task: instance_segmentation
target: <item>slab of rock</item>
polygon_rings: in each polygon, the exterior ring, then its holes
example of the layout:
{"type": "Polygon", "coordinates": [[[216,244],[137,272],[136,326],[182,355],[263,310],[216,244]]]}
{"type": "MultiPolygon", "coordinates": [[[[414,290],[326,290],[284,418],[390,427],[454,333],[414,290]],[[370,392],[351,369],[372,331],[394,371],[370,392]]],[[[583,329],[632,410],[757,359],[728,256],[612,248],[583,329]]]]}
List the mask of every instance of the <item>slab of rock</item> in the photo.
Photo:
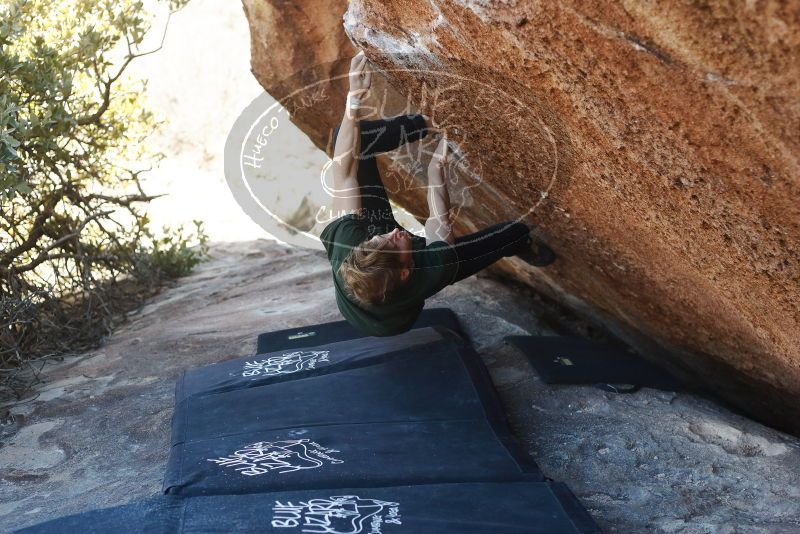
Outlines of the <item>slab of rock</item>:
{"type": "MultiPolygon", "coordinates": [[[[668,361],[758,419],[800,433],[800,417],[794,408],[800,399],[800,122],[800,4],[773,1],[720,4],[620,3],[600,0],[553,2],[514,1],[302,0],[288,4],[271,0],[244,0],[252,34],[253,74],[272,95],[296,102],[292,90],[331,74],[329,99],[293,114],[293,119],[321,149],[343,111],[348,60],[360,47],[399,95],[381,98],[395,110],[406,99],[448,127],[468,165],[455,180],[460,184],[476,181],[458,200],[458,228],[462,232],[522,216],[539,223],[560,261],[542,273],[510,260],[496,268],[553,297],[624,338],[647,357],[668,361]]],[[[393,185],[404,179],[401,160],[387,178],[396,199],[413,213],[424,216],[424,197],[404,193],[393,185]]]]}
{"type": "MultiPolygon", "coordinates": [[[[183,369],[253,354],[259,332],[340,319],[335,303],[329,263],[321,253],[293,250],[265,240],[212,246],[213,259],[148,304],[98,350],[45,367],[44,382],[22,402],[0,408],[7,420],[0,428],[0,532],[4,532],[63,515],[132,502],[159,492],[168,454],[175,379],[183,369]]],[[[800,477],[800,441],[746,419],[694,395],[669,393],[645,389],[633,395],[614,395],[589,387],[547,386],[538,380],[520,353],[502,341],[506,335],[573,333],[592,334],[591,327],[524,289],[491,278],[473,277],[451,286],[427,302],[427,306],[451,306],[489,368],[515,430],[548,477],[568,483],[606,532],[672,532],[677,533],[790,532],[800,527],[797,481],[800,477]]]]}

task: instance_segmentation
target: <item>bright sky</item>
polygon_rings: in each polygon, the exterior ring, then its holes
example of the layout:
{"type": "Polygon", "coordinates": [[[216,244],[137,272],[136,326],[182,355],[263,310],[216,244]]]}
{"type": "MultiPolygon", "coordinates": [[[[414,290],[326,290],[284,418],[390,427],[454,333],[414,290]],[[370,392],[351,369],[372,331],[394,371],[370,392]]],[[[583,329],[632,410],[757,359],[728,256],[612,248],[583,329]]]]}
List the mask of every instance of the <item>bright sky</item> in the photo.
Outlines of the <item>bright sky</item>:
{"type": "MultiPolygon", "coordinates": [[[[248,217],[233,198],[224,177],[224,144],[233,123],[241,113],[263,90],[250,71],[250,34],[241,3],[221,0],[192,0],[187,7],[172,16],[162,51],[136,59],[128,71],[132,77],[148,79],[147,91],[149,107],[168,122],[152,140],[166,157],[157,169],[143,175],[144,189],[149,194],[167,193],[166,197],[154,200],[147,209],[156,230],[165,225],[177,226],[195,219],[202,220],[212,241],[238,241],[272,237],[248,217]]],[[[275,138],[270,138],[269,175],[262,178],[279,182],[281,218],[289,218],[307,196],[315,207],[328,202],[320,182],[320,171],[328,160],[324,152],[316,148],[302,131],[286,120],[275,138]]],[[[162,3],[148,0],[147,7],[161,12],[142,49],[148,50],[158,46],[166,19],[166,10],[162,3]]],[[[395,213],[402,225],[413,231],[421,231],[421,226],[409,215],[400,210],[395,213]]]]}
{"type": "MultiPolygon", "coordinates": [[[[244,108],[263,91],[250,71],[249,28],[240,3],[216,0],[192,0],[187,7],[172,16],[163,49],[157,53],[134,60],[129,72],[134,76],[149,79],[147,91],[150,108],[169,121],[160,134],[154,137],[157,149],[167,155],[158,168],[145,176],[144,187],[149,194],[168,193],[166,197],[152,201],[148,211],[156,229],[165,224],[176,225],[196,219],[204,220],[207,234],[215,241],[238,241],[270,236],[249,218],[235,201],[226,184],[223,169],[223,153],[226,137],[232,124],[244,108]]],[[[326,158],[297,128],[289,124],[284,137],[286,160],[275,163],[277,168],[292,168],[299,160],[312,167],[323,164],[326,158]]],[[[161,16],[155,24],[151,37],[158,41],[165,17],[161,16]]],[[[297,207],[303,198],[301,193],[297,199],[297,207]]],[[[314,184],[314,173],[307,184],[314,184]]]]}

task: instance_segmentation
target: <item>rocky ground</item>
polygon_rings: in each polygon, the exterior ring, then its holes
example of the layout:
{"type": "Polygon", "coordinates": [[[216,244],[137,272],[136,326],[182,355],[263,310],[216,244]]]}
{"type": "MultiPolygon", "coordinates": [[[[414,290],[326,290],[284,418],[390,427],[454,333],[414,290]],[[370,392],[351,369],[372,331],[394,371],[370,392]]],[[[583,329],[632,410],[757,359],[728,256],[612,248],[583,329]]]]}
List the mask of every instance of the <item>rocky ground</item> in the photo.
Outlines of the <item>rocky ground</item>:
{"type": "MultiPolygon", "coordinates": [[[[254,353],[258,332],[339,319],[327,262],[321,253],[296,250],[265,240],[213,246],[213,259],[147,305],[97,351],[47,366],[43,382],[30,397],[0,410],[5,415],[0,438],[0,531],[7,531],[63,515],[135,501],[159,491],[167,457],[174,381],[182,369],[254,353]]],[[[698,396],[645,389],[633,395],[616,395],[588,387],[543,385],[517,350],[501,341],[505,335],[575,333],[603,337],[587,325],[520,288],[488,276],[469,279],[446,289],[426,304],[453,308],[487,364],[506,404],[513,427],[547,476],[567,483],[606,532],[731,533],[787,533],[800,531],[800,440],[746,419],[698,396]]]]}

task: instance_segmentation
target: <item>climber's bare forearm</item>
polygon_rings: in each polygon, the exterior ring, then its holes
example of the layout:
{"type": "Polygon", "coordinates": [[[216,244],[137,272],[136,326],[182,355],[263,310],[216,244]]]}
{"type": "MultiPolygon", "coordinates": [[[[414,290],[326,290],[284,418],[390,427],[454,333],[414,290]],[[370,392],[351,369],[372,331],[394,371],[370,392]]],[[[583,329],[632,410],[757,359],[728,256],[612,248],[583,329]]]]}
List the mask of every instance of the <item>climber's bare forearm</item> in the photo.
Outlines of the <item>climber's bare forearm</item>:
{"type": "Polygon", "coordinates": [[[333,164],[334,188],[334,196],[332,204],[333,211],[337,213],[352,212],[361,209],[361,200],[357,176],[359,160],[357,156],[360,150],[360,129],[357,110],[351,111],[346,110],[340,126],[334,149],[333,164]]]}
{"type": "Polygon", "coordinates": [[[332,162],[334,179],[332,208],[334,212],[342,214],[355,212],[361,210],[361,198],[357,176],[360,153],[360,127],[359,118],[360,102],[362,98],[369,90],[371,82],[371,72],[367,67],[367,59],[362,50],[352,58],[350,66],[348,99],[346,103],[344,115],[340,125],[334,149],[332,162]]]}
{"type": "Polygon", "coordinates": [[[426,240],[428,244],[441,240],[453,245],[455,240],[450,222],[449,215],[450,203],[446,184],[442,177],[441,169],[429,168],[428,198],[429,216],[425,225],[426,240]]]}

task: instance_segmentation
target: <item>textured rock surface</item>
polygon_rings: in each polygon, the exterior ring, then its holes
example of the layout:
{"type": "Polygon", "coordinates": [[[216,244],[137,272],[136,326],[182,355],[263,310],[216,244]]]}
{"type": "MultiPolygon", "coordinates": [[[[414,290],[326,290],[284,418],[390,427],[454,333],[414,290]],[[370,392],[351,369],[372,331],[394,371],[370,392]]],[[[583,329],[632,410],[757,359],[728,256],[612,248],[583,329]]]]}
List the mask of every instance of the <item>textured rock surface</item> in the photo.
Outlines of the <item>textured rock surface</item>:
{"type": "MultiPolygon", "coordinates": [[[[800,399],[800,86],[800,3],[771,1],[734,3],[708,2],[689,4],[593,1],[578,2],[410,0],[297,1],[244,0],[253,38],[253,71],[263,86],[279,99],[326,72],[342,74],[356,48],[345,39],[345,33],[410,101],[461,133],[452,136],[469,160],[471,174],[480,178],[459,211],[459,230],[466,231],[525,214],[530,209],[561,261],[539,274],[511,260],[496,267],[552,296],[617,333],[649,357],[669,360],[702,380],[720,394],[761,419],[800,432],[800,419],[794,407],[800,399]],[[308,79],[310,66],[327,65],[308,79]]],[[[331,100],[299,111],[292,118],[322,149],[343,108],[344,79],[331,83],[331,100]]],[[[400,194],[395,197],[413,213],[425,208],[422,198],[400,194]]]]}
{"type": "MultiPolygon", "coordinates": [[[[15,405],[0,408],[10,413],[0,430],[0,532],[4,532],[58,516],[135,501],[159,491],[169,449],[169,425],[174,406],[174,381],[182,369],[254,353],[258,332],[340,319],[334,301],[329,265],[321,253],[291,250],[265,240],[212,247],[213,260],[147,305],[128,325],[114,333],[102,349],[45,368],[44,382],[32,396],[15,405]]],[[[616,396],[590,387],[551,387],[540,383],[519,353],[501,341],[505,335],[586,331],[586,326],[532,296],[493,279],[473,277],[447,288],[427,305],[452,307],[488,365],[518,435],[549,477],[566,482],[607,532],[733,533],[792,532],[800,528],[797,481],[800,477],[800,440],[759,425],[693,395],[668,393],[645,389],[636,394],[616,396]]]]}

